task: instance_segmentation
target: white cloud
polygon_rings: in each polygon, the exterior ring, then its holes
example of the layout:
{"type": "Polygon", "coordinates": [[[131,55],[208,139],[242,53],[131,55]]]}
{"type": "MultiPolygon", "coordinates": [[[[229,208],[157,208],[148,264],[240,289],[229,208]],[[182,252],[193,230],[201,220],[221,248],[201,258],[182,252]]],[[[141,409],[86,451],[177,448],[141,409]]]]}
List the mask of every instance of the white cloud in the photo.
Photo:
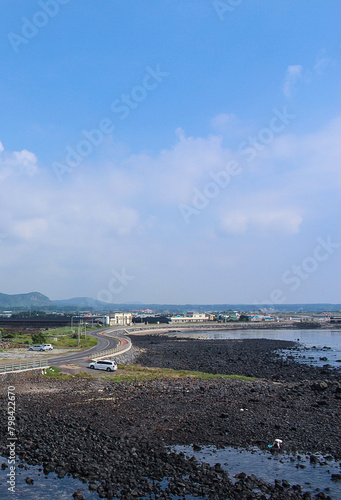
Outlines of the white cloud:
{"type": "Polygon", "coordinates": [[[283,92],[286,98],[289,99],[293,96],[296,86],[298,82],[302,77],[302,66],[300,65],[291,65],[293,66],[288,66],[283,87],[283,92]]]}
{"type": "Polygon", "coordinates": [[[275,207],[267,207],[266,210],[258,211],[253,208],[255,207],[249,207],[249,209],[229,213],[223,216],[221,223],[222,227],[227,233],[236,234],[245,234],[247,230],[254,230],[259,231],[262,233],[271,231],[271,233],[284,235],[297,234],[303,221],[302,215],[289,210],[279,210],[275,207]]]}
{"type": "Polygon", "coordinates": [[[240,122],[235,114],[221,113],[214,117],[211,121],[211,127],[217,131],[217,132],[226,133],[237,135],[240,131],[240,126],[241,126],[240,122]]]}
{"type": "Polygon", "coordinates": [[[30,219],[25,221],[21,221],[15,224],[13,228],[12,234],[24,240],[38,239],[40,234],[41,233],[46,231],[48,227],[46,220],[42,218],[36,218],[34,219],[30,219]]]}
{"type": "Polygon", "coordinates": [[[328,56],[327,57],[326,51],[325,49],[321,49],[317,55],[314,67],[314,72],[318,75],[320,75],[324,73],[327,67],[334,64],[334,60],[328,56]]]}
{"type": "Polygon", "coordinates": [[[303,67],[300,65],[294,65],[288,66],[286,71],[285,78],[282,90],[284,95],[287,99],[291,99],[294,95],[299,82],[302,82],[306,84],[310,83],[318,76],[322,75],[326,72],[327,68],[331,66],[335,66],[336,62],[335,60],[328,56],[325,49],[321,49],[317,54],[314,66],[312,68],[303,70],[303,67]]]}
{"type": "MultiPolygon", "coordinates": [[[[9,283],[13,288],[8,293],[38,289],[54,298],[69,295],[89,295],[95,297],[100,289],[106,289],[111,269],[126,268],[127,273],[137,277],[115,301],[139,300],[174,301],[187,285],[200,269],[205,269],[206,275],[215,276],[216,287],[223,294],[219,279],[238,281],[238,269],[260,266],[267,269],[269,283],[276,269],[280,275],[296,259],[295,255],[284,265],[282,260],[310,237],[324,236],[326,220],[334,228],[338,227],[339,196],[336,190],[340,183],[341,146],[339,139],[341,132],[341,117],[314,133],[303,135],[289,134],[275,137],[254,170],[243,164],[241,174],[232,178],[228,186],[220,189],[216,196],[186,226],[179,211],[179,203],[193,204],[193,188],[204,191],[206,184],[213,181],[209,173],[225,169],[228,160],[241,161],[237,152],[223,146],[219,136],[189,137],[182,131],[172,148],[161,150],[158,155],[136,154],[113,160],[109,151],[107,159],[93,169],[86,161],[60,184],[56,180],[53,171],[47,168],[38,169],[35,154],[25,151],[16,154],[2,151],[0,155],[0,172],[9,172],[2,179],[0,234],[8,235],[1,242],[0,276],[3,283],[9,283]],[[71,291],[65,293],[66,281],[71,291]]],[[[198,281],[190,301],[194,301],[200,286],[198,281]]]]}
{"type": "Polygon", "coordinates": [[[33,153],[26,150],[10,152],[6,152],[4,146],[0,141],[0,181],[2,181],[9,177],[32,176],[38,173],[37,161],[37,157],[33,153]]]}

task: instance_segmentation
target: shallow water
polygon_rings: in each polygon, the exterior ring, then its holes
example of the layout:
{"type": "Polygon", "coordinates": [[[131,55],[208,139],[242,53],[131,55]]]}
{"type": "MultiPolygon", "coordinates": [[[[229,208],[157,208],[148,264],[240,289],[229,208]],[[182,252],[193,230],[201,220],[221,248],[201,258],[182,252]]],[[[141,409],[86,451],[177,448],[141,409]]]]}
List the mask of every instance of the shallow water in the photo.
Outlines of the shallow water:
{"type": "MultiPolygon", "coordinates": [[[[6,500],[46,500],[50,499],[67,500],[72,500],[72,495],[75,491],[80,490],[87,500],[95,500],[99,499],[97,492],[89,492],[88,485],[83,483],[79,480],[66,476],[60,480],[55,473],[50,473],[46,477],[41,466],[25,466],[25,468],[18,468],[19,460],[16,464],[15,477],[15,492],[8,491],[9,484],[7,484],[9,468],[2,470],[0,467],[0,498],[6,500]],[[25,482],[26,477],[34,479],[34,484],[30,485],[25,482]]],[[[0,456],[0,464],[4,463],[8,465],[7,458],[0,456]]]]}
{"type": "MultiPolygon", "coordinates": [[[[248,475],[254,474],[272,485],[276,479],[285,479],[292,485],[297,484],[301,485],[303,491],[309,491],[315,494],[319,491],[323,491],[334,499],[341,499],[341,482],[335,482],[331,480],[331,474],[340,474],[341,470],[339,463],[332,460],[327,460],[323,457],[318,455],[319,463],[313,466],[310,462],[309,457],[305,456],[283,454],[273,455],[269,452],[265,453],[256,448],[251,451],[240,450],[229,447],[222,449],[217,449],[213,447],[202,447],[200,451],[193,451],[192,446],[183,446],[177,445],[169,449],[177,453],[182,452],[189,458],[193,456],[200,462],[204,462],[213,465],[220,463],[223,469],[227,472],[232,479],[236,473],[244,472],[248,475]]],[[[95,492],[89,492],[87,484],[67,476],[61,479],[54,473],[45,476],[40,466],[26,466],[22,468],[16,467],[16,479],[15,493],[8,491],[7,476],[9,469],[0,470],[0,498],[8,500],[46,500],[50,498],[56,498],[60,500],[72,500],[72,494],[79,489],[87,500],[97,500],[100,496],[95,492]],[[25,481],[26,476],[34,480],[34,485],[28,485],[25,481]]],[[[167,487],[168,482],[166,478],[161,484],[163,489],[167,487]]],[[[7,463],[7,459],[0,456],[0,463],[7,463]]],[[[186,500],[195,498],[186,494],[186,500]]]]}
{"type": "Polygon", "coordinates": [[[231,479],[236,473],[244,472],[248,475],[254,474],[268,483],[273,484],[276,479],[282,480],[285,479],[292,485],[297,484],[301,485],[303,492],[308,491],[315,494],[319,491],[323,491],[334,499],[341,499],[341,482],[336,482],[331,480],[331,474],[341,474],[340,463],[330,460],[326,461],[322,456],[316,455],[319,459],[319,463],[315,465],[311,464],[309,458],[304,455],[292,455],[279,453],[278,455],[273,455],[269,452],[265,453],[256,448],[250,451],[236,449],[229,447],[222,449],[217,449],[214,447],[202,447],[200,451],[193,451],[192,446],[175,446],[170,449],[178,453],[183,452],[187,458],[194,456],[198,461],[207,463],[213,466],[215,463],[220,463],[223,469],[228,472],[231,479]]]}
{"type": "Polygon", "coordinates": [[[341,330],[327,329],[326,330],[304,329],[300,330],[282,329],[273,330],[269,329],[246,329],[244,330],[208,331],[177,333],[172,333],[168,334],[182,337],[218,340],[225,339],[265,339],[294,341],[299,342],[300,348],[296,350],[282,351],[286,355],[293,355],[298,362],[309,364],[316,366],[321,366],[328,364],[336,368],[341,368],[341,362],[337,362],[341,359],[341,330]],[[322,360],[319,358],[328,358],[322,360]]]}

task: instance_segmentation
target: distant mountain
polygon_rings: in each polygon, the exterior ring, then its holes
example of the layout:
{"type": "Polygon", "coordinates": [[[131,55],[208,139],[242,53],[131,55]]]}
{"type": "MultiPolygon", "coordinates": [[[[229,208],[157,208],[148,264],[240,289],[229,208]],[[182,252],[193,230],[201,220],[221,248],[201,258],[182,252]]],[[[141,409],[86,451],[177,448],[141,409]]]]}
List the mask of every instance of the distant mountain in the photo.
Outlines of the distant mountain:
{"type": "Polygon", "coordinates": [[[34,309],[38,309],[47,307],[53,305],[50,299],[46,296],[38,292],[32,292],[30,293],[9,295],[7,294],[0,293],[0,309],[5,310],[12,310],[17,308],[34,309]]]}
{"type": "Polygon", "coordinates": [[[81,308],[85,310],[90,309],[102,310],[110,308],[114,304],[110,304],[87,297],[76,297],[68,299],[54,300],[52,302],[55,306],[59,308],[68,307],[81,308]]]}
{"type": "Polygon", "coordinates": [[[101,301],[87,297],[74,297],[74,298],[58,300],[53,300],[52,302],[55,307],[59,309],[63,309],[68,312],[78,310],[88,311],[107,312],[121,311],[124,312],[129,311],[132,309],[140,309],[142,304],[137,302],[131,303],[123,303],[121,304],[109,303],[101,301]]]}
{"type": "Polygon", "coordinates": [[[167,304],[147,304],[139,302],[119,303],[108,303],[87,297],[76,297],[68,299],[58,300],[51,301],[48,297],[38,292],[30,292],[32,293],[9,295],[0,293],[0,311],[9,310],[15,311],[36,310],[40,310],[52,312],[57,310],[71,314],[78,311],[107,312],[121,311],[125,312],[133,310],[150,309],[160,313],[168,312],[170,314],[179,313],[187,311],[205,312],[240,311],[248,312],[255,311],[266,311],[272,314],[277,312],[286,313],[308,313],[328,311],[335,312],[341,310],[341,304],[330,304],[324,303],[316,304],[264,304],[260,305],[254,304],[167,304]]]}

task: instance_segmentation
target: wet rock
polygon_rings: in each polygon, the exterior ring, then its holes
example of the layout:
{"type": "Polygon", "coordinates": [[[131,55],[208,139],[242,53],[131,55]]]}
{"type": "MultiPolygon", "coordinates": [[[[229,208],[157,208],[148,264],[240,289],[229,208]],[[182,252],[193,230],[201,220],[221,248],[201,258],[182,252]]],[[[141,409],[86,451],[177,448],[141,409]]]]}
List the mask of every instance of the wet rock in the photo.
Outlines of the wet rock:
{"type": "Polygon", "coordinates": [[[323,381],[321,382],[316,382],[311,385],[311,387],[313,390],[321,392],[326,390],[328,387],[328,386],[327,382],[323,381]]]}
{"type": "Polygon", "coordinates": [[[34,480],[32,478],[26,477],[25,480],[26,483],[30,485],[33,485],[34,484],[34,480]]]}
{"type": "Polygon", "coordinates": [[[72,494],[73,499],[76,500],[86,500],[86,499],[78,489],[77,491],[72,494]]]}
{"type": "Polygon", "coordinates": [[[97,490],[98,486],[98,484],[93,482],[90,482],[89,485],[89,489],[90,491],[94,491],[97,490]]]}

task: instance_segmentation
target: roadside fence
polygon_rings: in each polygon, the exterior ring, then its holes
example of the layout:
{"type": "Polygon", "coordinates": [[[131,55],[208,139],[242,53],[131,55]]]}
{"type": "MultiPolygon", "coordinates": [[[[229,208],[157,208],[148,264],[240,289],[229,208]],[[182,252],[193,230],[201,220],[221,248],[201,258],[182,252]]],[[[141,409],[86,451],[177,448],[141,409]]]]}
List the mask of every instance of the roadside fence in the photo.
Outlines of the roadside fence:
{"type": "Polygon", "coordinates": [[[34,361],[14,363],[14,364],[0,366],[0,374],[2,374],[21,371],[39,369],[45,369],[49,367],[50,365],[47,360],[43,361],[34,361]]]}

